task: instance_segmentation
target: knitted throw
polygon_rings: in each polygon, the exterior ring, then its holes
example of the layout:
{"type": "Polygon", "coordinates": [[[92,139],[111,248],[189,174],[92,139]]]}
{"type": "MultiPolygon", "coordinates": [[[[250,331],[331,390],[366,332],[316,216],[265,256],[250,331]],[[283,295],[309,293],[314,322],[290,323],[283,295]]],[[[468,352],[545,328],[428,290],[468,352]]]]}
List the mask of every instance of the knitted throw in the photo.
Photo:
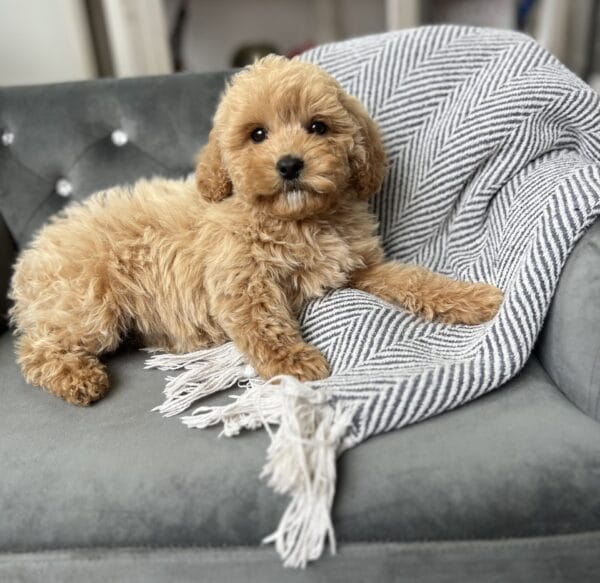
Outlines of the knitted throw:
{"type": "Polygon", "coordinates": [[[528,358],[540,330],[563,265],[575,243],[600,212],[600,97],[530,38],[516,33],[444,25],[379,35],[321,46],[300,57],[321,65],[363,102],[381,128],[390,166],[383,188],[373,200],[387,257],[424,266],[459,279],[490,282],[505,291],[505,300],[495,320],[474,327],[428,322],[363,292],[341,289],[306,305],[300,319],[305,340],[317,346],[329,360],[333,374],[326,380],[302,384],[290,376],[262,382],[231,344],[186,355],[154,355],[147,366],[184,371],[168,379],[165,403],[157,409],[166,415],[176,415],[204,396],[237,384],[242,392],[230,405],[195,408],[182,419],[191,428],[223,423],[223,434],[232,436],[244,429],[267,428],[272,438],[263,472],[274,489],[291,497],[277,530],[265,540],[274,542],[286,565],[301,566],[319,557],[327,540],[332,551],[336,549],[330,511],[335,490],[335,456],[372,435],[401,428],[457,407],[502,385],[519,371],[528,358]]]}

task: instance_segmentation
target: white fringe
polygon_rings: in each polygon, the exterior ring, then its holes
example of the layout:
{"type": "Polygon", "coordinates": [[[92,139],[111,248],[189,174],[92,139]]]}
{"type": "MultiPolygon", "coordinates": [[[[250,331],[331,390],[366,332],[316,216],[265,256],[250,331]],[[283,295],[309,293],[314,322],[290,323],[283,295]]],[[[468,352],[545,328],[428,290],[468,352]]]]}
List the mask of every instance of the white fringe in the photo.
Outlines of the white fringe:
{"type": "Polygon", "coordinates": [[[327,402],[326,391],[312,389],[293,377],[281,377],[283,394],[279,429],[272,437],[261,477],[268,477],[268,483],[278,493],[291,495],[291,500],[275,532],[264,539],[263,543],[274,543],[277,551],[284,561],[286,567],[304,568],[308,562],[319,558],[328,539],[331,554],[336,553],[336,540],[331,518],[331,509],[335,492],[336,478],[336,460],[340,444],[352,421],[351,411],[342,407],[339,402],[334,406],[327,402]]]}
{"type": "Polygon", "coordinates": [[[274,544],[286,567],[304,568],[308,562],[320,558],[327,541],[333,555],[336,551],[336,540],[331,518],[331,509],[335,492],[336,476],[336,460],[342,441],[352,421],[352,410],[338,403],[333,407],[326,390],[313,388],[290,376],[276,377],[267,382],[254,378],[255,372],[245,364],[242,355],[230,343],[219,347],[185,355],[155,355],[147,362],[146,367],[171,370],[183,367],[185,371],[177,377],[170,377],[165,392],[167,397],[164,403],[155,409],[167,416],[175,415],[203,396],[225,389],[237,382],[246,390],[240,395],[233,396],[234,402],[221,406],[200,406],[181,419],[188,427],[203,428],[223,423],[221,435],[232,436],[239,434],[242,429],[266,428],[271,439],[266,462],[261,475],[276,492],[289,495],[291,500],[276,530],[262,542],[274,544]],[[271,424],[280,425],[275,432],[270,428],[271,424]]]}
{"type": "Polygon", "coordinates": [[[352,420],[351,412],[338,404],[333,407],[325,390],[312,388],[291,376],[282,376],[266,381],[248,380],[244,394],[233,397],[235,401],[227,406],[199,407],[190,415],[182,418],[188,427],[204,428],[220,423],[224,424],[222,434],[228,436],[236,435],[243,429],[254,429],[264,426],[272,439],[261,477],[267,477],[269,485],[280,494],[288,494],[292,498],[275,532],[264,539],[264,543],[273,543],[285,566],[304,568],[309,561],[316,560],[322,553],[327,540],[333,555],[336,550],[335,535],[330,516],[335,491],[336,475],[336,458],[340,444],[352,420]],[[279,428],[274,432],[270,429],[269,424],[278,424],[279,428]]]}
{"type": "Polygon", "coordinates": [[[184,368],[186,371],[174,377],[167,377],[167,384],[164,390],[166,398],[162,404],[152,409],[168,417],[176,415],[188,408],[196,401],[209,395],[229,388],[241,380],[256,376],[254,369],[245,363],[244,359],[240,352],[230,342],[219,346],[182,355],[158,354],[153,355],[145,364],[145,369],[155,368],[166,371],[184,368]]]}
{"type": "Polygon", "coordinates": [[[223,429],[220,434],[229,437],[237,435],[244,429],[252,430],[264,427],[270,432],[269,424],[278,424],[281,416],[282,395],[278,393],[280,387],[274,386],[277,378],[267,382],[257,379],[249,379],[238,384],[246,390],[241,394],[230,396],[234,401],[228,405],[218,406],[199,406],[190,414],[181,418],[184,424],[191,428],[204,428],[223,423],[223,429]]]}

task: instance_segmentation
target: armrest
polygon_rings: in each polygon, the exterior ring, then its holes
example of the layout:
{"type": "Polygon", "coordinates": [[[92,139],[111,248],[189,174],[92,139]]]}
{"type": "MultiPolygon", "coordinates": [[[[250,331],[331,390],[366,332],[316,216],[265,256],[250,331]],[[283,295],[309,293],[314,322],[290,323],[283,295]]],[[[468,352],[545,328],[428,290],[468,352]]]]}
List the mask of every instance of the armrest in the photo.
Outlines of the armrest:
{"type": "Polygon", "coordinates": [[[587,414],[600,421],[600,220],[597,220],[577,244],[566,263],[535,350],[543,366],[562,392],[579,408],[587,414]]]}
{"type": "Polygon", "coordinates": [[[0,332],[6,328],[6,312],[8,308],[7,292],[11,274],[11,270],[16,254],[16,249],[11,235],[1,213],[0,215],[0,332]]]}

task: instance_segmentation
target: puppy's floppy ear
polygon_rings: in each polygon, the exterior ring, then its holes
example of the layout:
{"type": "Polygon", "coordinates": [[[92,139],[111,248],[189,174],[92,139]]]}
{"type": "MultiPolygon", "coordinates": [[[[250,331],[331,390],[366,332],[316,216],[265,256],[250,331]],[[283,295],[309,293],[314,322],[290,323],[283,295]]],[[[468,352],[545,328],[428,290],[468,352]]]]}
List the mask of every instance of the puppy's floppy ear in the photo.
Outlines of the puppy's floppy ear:
{"type": "Polygon", "coordinates": [[[208,142],[200,152],[198,158],[196,170],[196,182],[200,195],[209,201],[216,202],[223,200],[232,194],[232,184],[229,176],[223,164],[219,146],[216,137],[216,133],[213,128],[209,134],[208,142]]]}
{"type": "Polygon", "coordinates": [[[379,130],[377,126],[358,99],[342,92],[341,97],[342,104],[358,124],[360,129],[355,141],[353,149],[350,153],[349,160],[351,168],[351,182],[360,198],[367,198],[379,191],[382,185],[386,169],[386,158],[379,130]]]}

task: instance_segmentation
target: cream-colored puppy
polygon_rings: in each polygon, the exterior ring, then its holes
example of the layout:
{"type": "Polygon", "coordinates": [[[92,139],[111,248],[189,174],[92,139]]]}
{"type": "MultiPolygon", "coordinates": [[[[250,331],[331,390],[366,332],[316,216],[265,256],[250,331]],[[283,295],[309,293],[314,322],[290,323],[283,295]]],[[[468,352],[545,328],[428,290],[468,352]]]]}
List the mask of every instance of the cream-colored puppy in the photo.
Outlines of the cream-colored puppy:
{"type": "Polygon", "coordinates": [[[180,353],[232,340],[262,377],[288,373],[304,380],[324,378],[329,366],[319,350],[303,341],[296,317],[303,303],[331,289],[350,286],[375,294],[424,317],[469,324],[480,323],[494,316],[502,300],[502,293],[491,285],[455,281],[419,267],[385,261],[367,199],[380,189],[385,170],[385,156],[377,127],[356,99],[347,95],[334,79],[315,65],[269,56],[236,75],[218,107],[210,137],[199,158],[196,182],[157,179],[96,194],[83,204],[74,204],[42,230],[19,258],[12,282],[12,322],[18,335],[18,359],[26,379],[73,403],[86,405],[104,396],[110,383],[98,356],[117,347],[126,333],[134,331],[145,344],[180,353]]]}

